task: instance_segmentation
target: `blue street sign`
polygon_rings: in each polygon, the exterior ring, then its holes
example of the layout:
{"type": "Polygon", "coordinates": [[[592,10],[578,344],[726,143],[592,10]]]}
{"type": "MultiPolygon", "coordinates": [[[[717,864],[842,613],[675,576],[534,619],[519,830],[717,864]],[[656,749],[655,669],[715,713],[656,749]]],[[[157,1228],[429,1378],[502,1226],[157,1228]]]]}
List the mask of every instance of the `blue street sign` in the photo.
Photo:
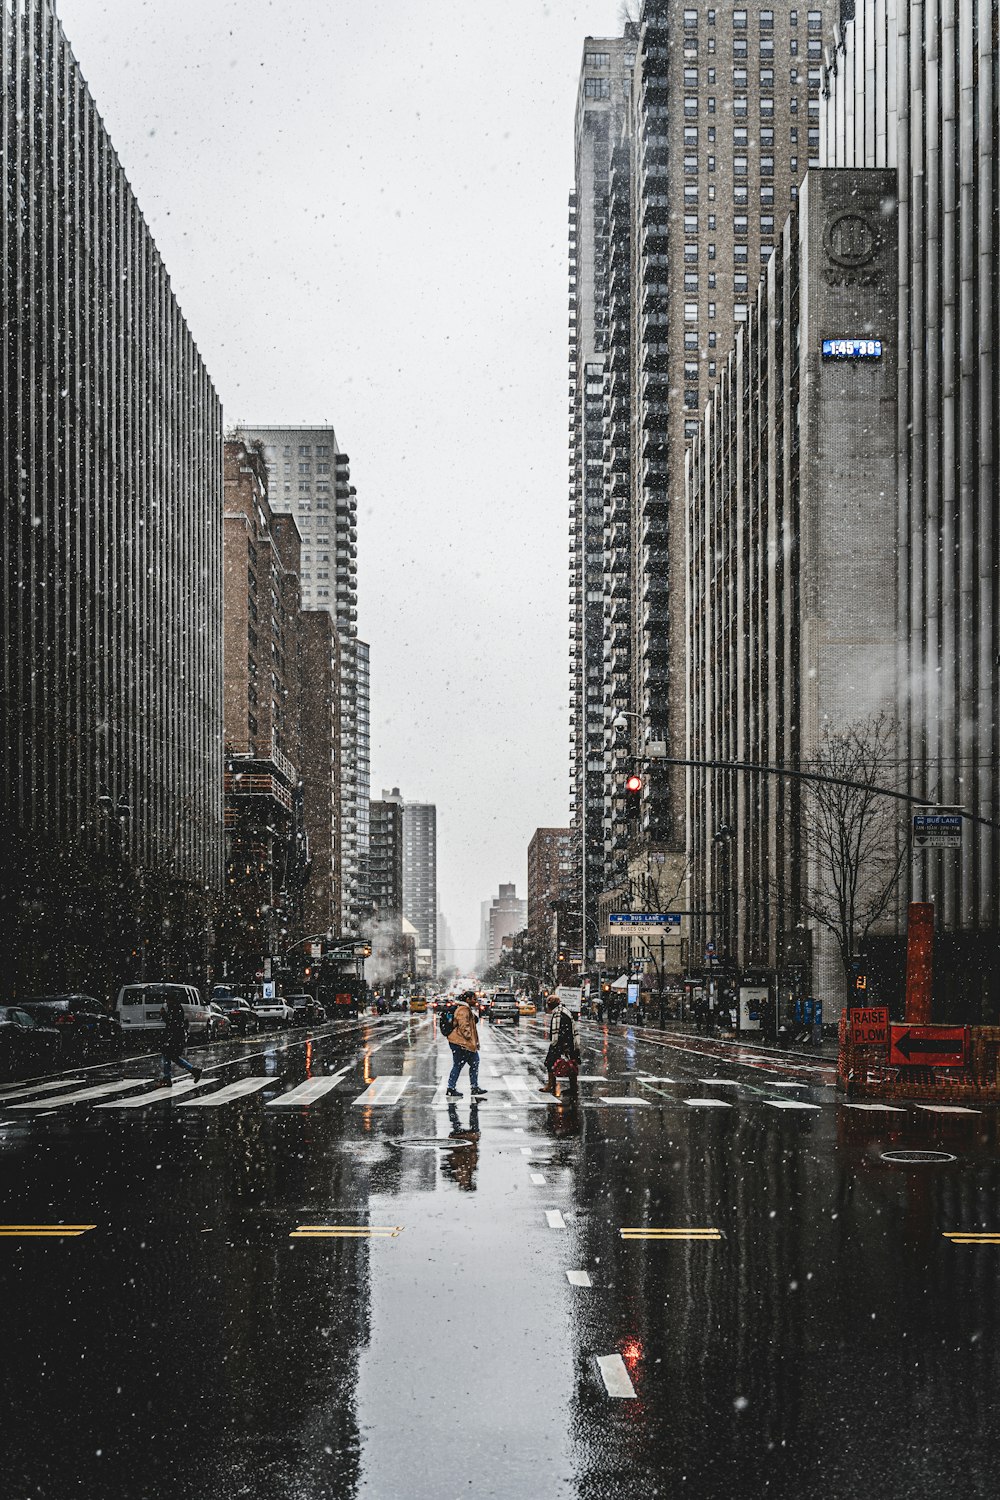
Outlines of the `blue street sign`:
{"type": "Polygon", "coordinates": [[[609,914],[609,925],[615,925],[636,927],[643,926],[679,927],[681,923],[681,914],[670,913],[618,912],[609,914]]]}

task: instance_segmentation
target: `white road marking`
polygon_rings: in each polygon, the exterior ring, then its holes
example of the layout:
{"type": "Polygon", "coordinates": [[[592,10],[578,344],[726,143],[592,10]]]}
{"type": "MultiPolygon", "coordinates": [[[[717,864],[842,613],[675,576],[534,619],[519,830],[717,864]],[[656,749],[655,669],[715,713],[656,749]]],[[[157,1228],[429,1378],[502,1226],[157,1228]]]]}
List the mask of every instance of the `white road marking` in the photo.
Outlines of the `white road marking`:
{"type": "Polygon", "coordinates": [[[269,1086],[275,1086],[276,1078],[255,1076],[238,1080],[217,1092],[207,1096],[184,1100],[177,1108],[205,1107],[214,1108],[269,1086]]]}
{"type": "Polygon", "coordinates": [[[687,1098],[683,1102],[690,1107],[695,1108],[703,1108],[728,1109],[732,1108],[731,1104],[727,1101],[709,1098],[687,1098]]]}
{"type": "Polygon", "coordinates": [[[625,1106],[650,1107],[649,1101],[644,1099],[633,1096],[599,1096],[598,1102],[606,1105],[615,1106],[625,1106]]]}
{"type": "Polygon", "coordinates": [[[578,1074],[578,1082],[607,1082],[607,1075],[590,1075],[578,1074]]]}
{"type": "Polygon", "coordinates": [[[337,1087],[348,1070],[332,1075],[313,1078],[305,1081],[277,1098],[267,1102],[266,1107],[290,1107],[308,1105],[327,1094],[337,1087]]]}
{"type": "Polygon", "coordinates": [[[636,1395],[634,1387],[622,1357],[617,1354],[596,1357],[608,1396],[616,1398],[634,1399],[636,1395]]]}
{"type": "Polygon", "coordinates": [[[769,1107],[780,1110],[798,1111],[809,1110],[819,1110],[821,1106],[814,1104],[796,1100],[773,1100],[765,1099],[763,1102],[769,1107]]]}
{"type": "Polygon", "coordinates": [[[642,1075],[638,1081],[643,1084],[665,1083],[669,1084],[673,1084],[678,1081],[671,1077],[664,1077],[649,1075],[642,1075]]]}
{"type": "Polygon", "coordinates": [[[808,1087],[807,1083],[803,1081],[776,1081],[770,1080],[766,1086],[773,1088],[793,1088],[808,1087]]]}
{"type": "Polygon", "coordinates": [[[723,1078],[713,1077],[707,1078],[700,1078],[698,1082],[708,1086],[720,1086],[739,1087],[739,1081],[723,1078]]]}
{"type": "Polygon", "coordinates": [[[176,1097],[190,1092],[196,1088],[206,1088],[213,1087],[222,1081],[218,1076],[210,1076],[196,1082],[191,1078],[183,1078],[169,1088],[158,1087],[140,1095],[126,1099],[117,1099],[98,1104],[94,1107],[100,1109],[121,1109],[128,1108],[137,1109],[164,1102],[169,1102],[176,1097]]]}
{"type": "Polygon", "coordinates": [[[532,1147],[520,1147],[520,1153],[525,1156],[530,1156],[532,1153],[532,1147]]]}
{"type": "MultiPolygon", "coordinates": [[[[48,1098],[42,1101],[48,1111],[73,1103],[84,1102],[110,1094],[140,1087],[153,1081],[147,1076],[121,1080],[85,1088],[57,1098],[48,1098]]],[[[27,1110],[37,1107],[32,1103],[15,1103],[12,1108],[18,1110],[27,1110]]]]}
{"type": "Polygon", "coordinates": [[[591,1287],[592,1283],[589,1273],[584,1270],[567,1270],[565,1274],[570,1284],[579,1287],[591,1287]]]}
{"type": "Polygon", "coordinates": [[[554,1229],[565,1229],[566,1227],[562,1213],[557,1210],[546,1210],[546,1216],[548,1227],[554,1229]]]}
{"type": "Polygon", "coordinates": [[[410,1076],[387,1075],[373,1081],[367,1090],[352,1102],[356,1105],[393,1105],[399,1102],[410,1081],[410,1076]]]}
{"type": "Polygon", "coordinates": [[[960,1106],[942,1105],[931,1105],[919,1104],[914,1107],[923,1111],[941,1114],[976,1115],[981,1114],[982,1111],[960,1106]]]}
{"type": "Polygon", "coordinates": [[[84,1083],[83,1077],[77,1077],[23,1087],[6,1092],[0,1097],[0,1105],[7,1103],[8,1101],[79,1085],[84,1083]]]}
{"type": "Polygon", "coordinates": [[[867,1112],[905,1113],[904,1109],[879,1103],[849,1103],[845,1101],[838,1101],[842,1107],[867,1112]]]}
{"type": "Polygon", "coordinates": [[[531,1180],[534,1185],[545,1185],[546,1181],[545,1175],[541,1173],[531,1173],[531,1180]]]}
{"type": "Polygon", "coordinates": [[[531,1081],[526,1075],[511,1075],[503,1075],[502,1082],[513,1096],[518,1097],[530,1091],[531,1081]]]}

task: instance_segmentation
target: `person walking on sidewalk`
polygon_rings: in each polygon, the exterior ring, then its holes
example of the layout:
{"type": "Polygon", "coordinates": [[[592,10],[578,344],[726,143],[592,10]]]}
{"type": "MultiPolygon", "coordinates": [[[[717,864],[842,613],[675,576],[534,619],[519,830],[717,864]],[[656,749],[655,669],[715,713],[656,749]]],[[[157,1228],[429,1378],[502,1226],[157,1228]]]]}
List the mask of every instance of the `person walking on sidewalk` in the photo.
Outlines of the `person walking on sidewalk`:
{"type": "Polygon", "coordinates": [[[548,1080],[539,1091],[549,1093],[558,1097],[557,1076],[566,1077],[571,1095],[576,1095],[580,1056],[577,1044],[575,1025],[572,1015],[555,994],[547,999],[547,1009],[549,1016],[549,1045],[544,1061],[548,1080]]]}
{"type": "Polygon", "coordinates": [[[161,1047],[163,1075],[159,1087],[170,1087],[172,1083],[171,1063],[175,1063],[189,1072],[196,1083],[202,1078],[202,1071],[194,1066],[184,1055],[188,1034],[188,1029],[179,990],[171,990],[161,1012],[165,1025],[161,1047]]]}
{"type": "Polygon", "coordinates": [[[476,998],[470,991],[459,997],[453,1012],[453,1026],[446,1036],[452,1052],[453,1062],[447,1085],[446,1098],[450,1100],[462,1097],[457,1087],[462,1068],[468,1065],[472,1099],[481,1099],[487,1097],[486,1091],[479,1087],[479,1040],[475,1014],[471,1002],[476,998]]]}

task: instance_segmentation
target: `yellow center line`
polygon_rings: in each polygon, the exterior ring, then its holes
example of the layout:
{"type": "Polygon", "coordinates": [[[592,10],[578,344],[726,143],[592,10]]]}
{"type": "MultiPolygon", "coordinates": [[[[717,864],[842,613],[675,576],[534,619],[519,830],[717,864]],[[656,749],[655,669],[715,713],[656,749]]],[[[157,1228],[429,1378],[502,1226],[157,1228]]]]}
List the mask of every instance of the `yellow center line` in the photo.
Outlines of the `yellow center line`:
{"type": "Polygon", "coordinates": [[[949,1239],[952,1243],[967,1244],[981,1243],[986,1244],[1000,1244],[1000,1231],[984,1232],[957,1231],[955,1232],[943,1232],[943,1237],[949,1239]]]}
{"type": "Polygon", "coordinates": [[[722,1238],[721,1230],[715,1229],[640,1228],[620,1228],[620,1236],[624,1239],[696,1239],[717,1240],[722,1238]]]}
{"type": "Polygon", "coordinates": [[[78,1237],[87,1232],[96,1228],[96,1224],[68,1225],[11,1225],[0,1225],[0,1237],[78,1237]]]}
{"type": "Polygon", "coordinates": [[[345,1238],[396,1238],[404,1226],[349,1226],[327,1225],[301,1225],[289,1233],[289,1237],[298,1238],[338,1237],[345,1238]]]}

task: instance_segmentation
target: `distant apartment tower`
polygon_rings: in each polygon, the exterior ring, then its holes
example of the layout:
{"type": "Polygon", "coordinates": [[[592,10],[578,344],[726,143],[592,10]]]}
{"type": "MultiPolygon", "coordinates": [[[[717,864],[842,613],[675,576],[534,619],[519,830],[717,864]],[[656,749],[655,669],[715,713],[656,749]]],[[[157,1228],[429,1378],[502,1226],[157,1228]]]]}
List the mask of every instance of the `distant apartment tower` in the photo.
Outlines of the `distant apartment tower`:
{"type": "Polygon", "coordinates": [[[329,933],[335,937],[344,931],[342,888],[340,759],[342,754],[340,641],[328,610],[302,609],[299,620],[301,767],[304,824],[309,844],[310,870],[305,889],[303,923],[305,934],[329,933]]]}
{"type": "Polygon", "coordinates": [[[170,286],[169,278],[50,0],[0,6],[0,88],[5,169],[0,176],[0,283],[5,288],[0,349],[0,619],[4,664],[0,702],[0,831],[4,853],[0,892],[4,995],[73,988],[104,996],[137,974],[207,981],[211,956],[206,936],[222,876],[222,422],[219,400],[170,286]]]}
{"type": "Polygon", "coordinates": [[[272,959],[301,932],[303,890],[309,866],[302,802],[299,643],[299,588],[300,540],[294,516],[273,514],[269,503],[267,473],[262,451],[237,439],[226,442],[224,456],[224,709],[226,874],[219,937],[220,958],[226,975],[246,985],[265,959],[272,959]]]}
{"type": "Polygon", "coordinates": [[[573,831],[568,828],[538,828],[528,846],[528,881],[527,914],[528,945],[535,955],[543,955],[547,964],[553,964],[557,955],[557,920],[561,915],[563,933],[572,933],[574,937],[573,948],[579,952],[579,911],[575,908],[573,831]]]}
{"type": "Polygon", "coordinates": [[[488,944],[486,957],[488,966],[498,962],[506,944],[510,948],[513,937],[525,928],[527,920],[527,904],[525,900],[517,897],[515,883],[500,884],[498,896],[492,900],[489,913],[488,944]]]}
{"type": "Polygon", "coordinates": [[[438,907],[436,857],[436,805],[405,801],[403,813],[404,849],[403,885],[404,916],[416,928],[418,953],[429,954],[430,976],[437,973],[437,942],[436,919],[438,907]]]}
{"type": "Polygon", "coordinates": [[[376,923],[391,922],[401,923],[404,907],[404,826],[403,800],[397,787],[390,791],[383,789],[381,800],[372,801],[370,806],[369,885],[373,918],[376,923]]]}
{"type": "Polygon", "coordinates": [[[608,706],[604,694],[604,574],[605,538],[603,397],[607,331],[608,179],[611,151],[626,105],[635,47],[629,38],[586,38],[575,113],[575,178],[569,206],[569,301],[570,737],[570,812],[575,844],[577,907],[593,917],[604,876],[604,753],[608,706]]]}
{"type": "Polygon", "coordinates": [[[263,443],[273,509],[295,515],[302,538],[302,600],[307,609],[325,608],[334,616],[340,647],[341,689],[341,753],[339,771],[341,782],[341,877],[344,936],[357,936],[369,901],[362,882],[367,859],[369,670],[367,645],[357,638],[357,501],[347,454],[339,450],[333,427],[285,427],[246,424],[238,429],[238,436],[263,443]]]}

